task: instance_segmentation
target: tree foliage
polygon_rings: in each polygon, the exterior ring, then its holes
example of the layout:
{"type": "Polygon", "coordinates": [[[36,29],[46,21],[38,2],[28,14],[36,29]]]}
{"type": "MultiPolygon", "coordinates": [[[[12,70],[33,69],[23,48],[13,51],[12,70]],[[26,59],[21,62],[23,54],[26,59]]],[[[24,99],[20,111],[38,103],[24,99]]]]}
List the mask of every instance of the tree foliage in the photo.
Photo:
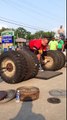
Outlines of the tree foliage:
{"type": "Polygon", "coordinates": [[[25,28],[20,27],[15,30],[15,35],[17,39],[18,37],[21,38],[30,39],[30,37],[31,33],[24,29],[25,28]]]}
{"type": "Polygon", "coordinates": [[[1,36],[1,32],[5,31],[6,30],[13,30],[14,32],[14,39],[17,39],[19,36],[19,38],[23,38],[29,40],[37,38],[43,38],[44,36],[49,38],[49,40],[54,36],[54,32],[50,31],[52,32],[47,31],[49,32],[41,31],[37,31],[36,33],[32,34],[30,33],[32,32],[30,32],[25,29],[21,27],[19,27],[16,29],[10,28],[12,29],[2,27],[2,29],[0,29],[0,34],[1,36]]]}
{"type": "Polygon", "coordinates": [[[2,27],[0,30],[0,37],[2,32],[7,30],[11,30],[16,31],[12,28],[8,28],[2,27]]]}

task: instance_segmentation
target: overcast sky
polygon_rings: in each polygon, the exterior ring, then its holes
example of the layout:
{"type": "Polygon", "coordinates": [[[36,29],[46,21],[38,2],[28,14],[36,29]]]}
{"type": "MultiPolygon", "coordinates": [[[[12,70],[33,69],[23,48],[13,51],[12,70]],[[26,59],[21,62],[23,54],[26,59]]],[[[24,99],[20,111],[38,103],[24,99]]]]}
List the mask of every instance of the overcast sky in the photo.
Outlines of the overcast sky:
{"type": "Polygon", "coordinates": [[[19,27],[23,27],[27,30],[33,33],[34,32],[41,30],[47,31],[51,31],[52,30],[55,28],[60,27],[58,26],[63,25],[65,28],[65,24],[66,8],[66,0],[0,0],[0,28],[4,26],[7,27],[11,27],[15,28],[19,27]]]}

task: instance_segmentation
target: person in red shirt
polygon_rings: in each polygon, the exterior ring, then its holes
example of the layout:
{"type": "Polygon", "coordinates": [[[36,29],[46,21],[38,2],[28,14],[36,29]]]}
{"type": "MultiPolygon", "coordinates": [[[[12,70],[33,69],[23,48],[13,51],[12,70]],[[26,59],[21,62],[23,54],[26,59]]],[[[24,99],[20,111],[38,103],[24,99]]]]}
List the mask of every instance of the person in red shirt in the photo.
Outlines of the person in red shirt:
{"type": "Polygon", "coordinates": [[[29,45],[30,50],[32,50],[36,55],[37,53],[37,57],[40,62],[40,58],[43,51],[46,51],[48,42],[48,39],[46,38],[42,38],[44,39],[36,39],[30,40],[29,45]]]}

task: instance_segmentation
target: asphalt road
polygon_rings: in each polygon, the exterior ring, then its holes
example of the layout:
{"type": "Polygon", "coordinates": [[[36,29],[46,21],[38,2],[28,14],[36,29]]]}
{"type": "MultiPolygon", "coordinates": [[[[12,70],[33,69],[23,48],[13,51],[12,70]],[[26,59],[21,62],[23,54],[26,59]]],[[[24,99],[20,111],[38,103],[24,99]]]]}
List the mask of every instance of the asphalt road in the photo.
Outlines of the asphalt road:
{"type": "Polygon", "coordinates": [[[60,75],[50,79],[46,80],[40,79],[36,79],[34,78],[27,81],[22,82],[18,84],[10,84],[6,83],[0,79],[0,90],[17,89],[18,87],[25,86],[35,86],[39,88],[40,90],[40,94],[39,99],[31,102],[22,102],[16,103],[16,101],[14,98],[13,100],[9,102],[4,104],[0,104],[0,120],[67,120],[65,119],[66,115],[66,97],[59,97],[61,101],[61,103],[57,104],[53,104],[48,102],[46,98],[53,97],[49,95],[49,91],[53,89],[61,89],[65,90],[66,88],[66,69],[65,67],[60,70],[60,71],[64,73],[60,75]]]}

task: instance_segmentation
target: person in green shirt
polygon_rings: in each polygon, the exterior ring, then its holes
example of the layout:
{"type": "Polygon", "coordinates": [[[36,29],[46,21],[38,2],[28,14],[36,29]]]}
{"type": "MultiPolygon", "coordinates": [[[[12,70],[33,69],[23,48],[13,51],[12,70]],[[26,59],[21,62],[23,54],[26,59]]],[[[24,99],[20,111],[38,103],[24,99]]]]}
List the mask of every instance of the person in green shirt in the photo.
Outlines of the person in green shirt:
{"type": "Polygon", "coordinates": [[[57,50],[58,42],[58,41],[54,39],[56,38],[51,38],[53,39],[48,43],[48,49],[51,50],[57,50]]]}
{"type": "Polygon", "coordinates": [[[58,42],[58,50],[60,51],[64,51],[64,41],[60,38],[58,42]]]}

